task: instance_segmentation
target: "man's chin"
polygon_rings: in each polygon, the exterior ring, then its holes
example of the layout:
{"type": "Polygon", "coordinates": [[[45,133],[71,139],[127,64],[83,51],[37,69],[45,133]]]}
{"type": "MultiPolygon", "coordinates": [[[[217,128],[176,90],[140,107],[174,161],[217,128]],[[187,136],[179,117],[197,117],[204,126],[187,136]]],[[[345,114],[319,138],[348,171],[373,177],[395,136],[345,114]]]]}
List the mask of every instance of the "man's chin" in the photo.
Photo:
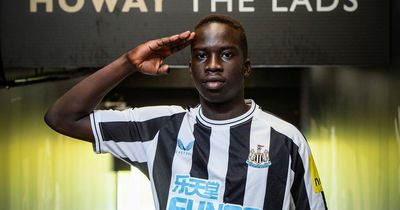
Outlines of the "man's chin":
{"type": "Polygon", "coordinates": [[[205,95],[201,95],[202,101],[209,103],[219,104],[224,103],[226,103],[228,101],[224,96],[226,95],[216,92],[215,91],[213,95],[213,93],[205,95]]]}

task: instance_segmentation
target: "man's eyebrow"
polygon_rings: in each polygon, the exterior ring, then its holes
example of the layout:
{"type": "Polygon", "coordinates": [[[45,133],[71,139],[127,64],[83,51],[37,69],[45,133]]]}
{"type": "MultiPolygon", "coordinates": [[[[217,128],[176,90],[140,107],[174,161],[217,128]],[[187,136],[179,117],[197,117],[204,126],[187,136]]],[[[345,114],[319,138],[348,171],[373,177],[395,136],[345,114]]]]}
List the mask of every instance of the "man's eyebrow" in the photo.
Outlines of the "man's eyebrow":
{"type": "Polygon", "coordinates": [[[206,48],[204,47],[192,47],[192,51],[196,51],[203,50],[206,48]]]}
{"type": "Polygon", "coordinates": [[[240,48],[238,46],[229,46],[225,47],[222,47],[223,51],[224,50],[230,49],[237,50],[240,48]]]}
{"type": "MultiPolygon", "coordinates": [[[[224,46],[218,49],[226,50],[229,49],[238,50],[239,48],[239,47],[234,45],[230,45],[228,46],[224,46]]],[[[210,48],[213,48],[211,47],[203,47],[199,46],[201,47],[194,47],[193,46],[192,51],[202,51],[206,50],[210,48]]]]}

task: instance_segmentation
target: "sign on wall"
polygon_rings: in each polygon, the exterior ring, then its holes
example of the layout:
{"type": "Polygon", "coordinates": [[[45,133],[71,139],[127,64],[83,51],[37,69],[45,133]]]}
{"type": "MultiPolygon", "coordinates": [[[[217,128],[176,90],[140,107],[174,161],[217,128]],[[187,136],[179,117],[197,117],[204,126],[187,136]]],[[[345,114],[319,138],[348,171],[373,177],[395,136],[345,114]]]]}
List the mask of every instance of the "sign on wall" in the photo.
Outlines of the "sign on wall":
{"type": "MultiPolygon", "coordinates": [[[[290,65],[294,66],[315,65],[380,65],[389,63],[390,31],[389,1],[371,0],[175,0],[35,0],[13,1],[1,1],[1,47],[4,68],[29,67],[57,67],[97,67],[105,65],[134,46],[147,40],[169,35],[192,29],[199,19],[211,13],[220,13],[230,15],[240,20],[246,28],[249,44],[249,55],[254,65],[290,65]]],[[[179,65],[187,65],[189,58],[189,49],[168,59],[170,64],[179,65]]]]}

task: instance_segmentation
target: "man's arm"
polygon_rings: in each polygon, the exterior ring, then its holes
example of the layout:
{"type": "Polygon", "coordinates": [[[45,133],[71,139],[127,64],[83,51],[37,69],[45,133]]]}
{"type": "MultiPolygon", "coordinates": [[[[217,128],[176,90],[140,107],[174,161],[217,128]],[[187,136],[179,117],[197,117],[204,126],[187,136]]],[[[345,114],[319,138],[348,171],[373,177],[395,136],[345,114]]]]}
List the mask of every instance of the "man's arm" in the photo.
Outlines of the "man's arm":
{"type": "Polygon", "coordinates": [[[107,93],[124,79],[132,73],[138,71],[145,74],[154,75],[168,74],[168,65],[163,63],[164,59],[174,53],[188,46],[195,36],[194,32],[187,31],[180,34],[149,41],[138,46],[120,57],[108,65],[94,73],[77,84],[54,103],[47,112],[45,116],[46,123],[52,128],[58,132],[68,136],[87,141],[92,142],[94,138],[91,128],[89,116],[96,106],[103,98],[107,93]]]}

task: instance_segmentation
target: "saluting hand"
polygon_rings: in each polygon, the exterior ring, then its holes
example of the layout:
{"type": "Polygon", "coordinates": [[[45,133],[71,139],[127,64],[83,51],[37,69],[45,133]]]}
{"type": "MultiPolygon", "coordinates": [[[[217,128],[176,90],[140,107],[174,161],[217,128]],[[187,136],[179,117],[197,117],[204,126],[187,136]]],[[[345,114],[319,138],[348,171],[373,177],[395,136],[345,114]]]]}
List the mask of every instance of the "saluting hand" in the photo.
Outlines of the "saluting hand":
{"type": "Polygon", "coordinates": [[[164,59],[174,53],[190,45],[195,35],[194,32],[187,31],[182,33],[171,36],[149,41],[139,45],[127,53],[127,57],[129,61],[139,72],[150,75],[159,75],[168,73],[168,65],[163,63],[164,59]]]}

